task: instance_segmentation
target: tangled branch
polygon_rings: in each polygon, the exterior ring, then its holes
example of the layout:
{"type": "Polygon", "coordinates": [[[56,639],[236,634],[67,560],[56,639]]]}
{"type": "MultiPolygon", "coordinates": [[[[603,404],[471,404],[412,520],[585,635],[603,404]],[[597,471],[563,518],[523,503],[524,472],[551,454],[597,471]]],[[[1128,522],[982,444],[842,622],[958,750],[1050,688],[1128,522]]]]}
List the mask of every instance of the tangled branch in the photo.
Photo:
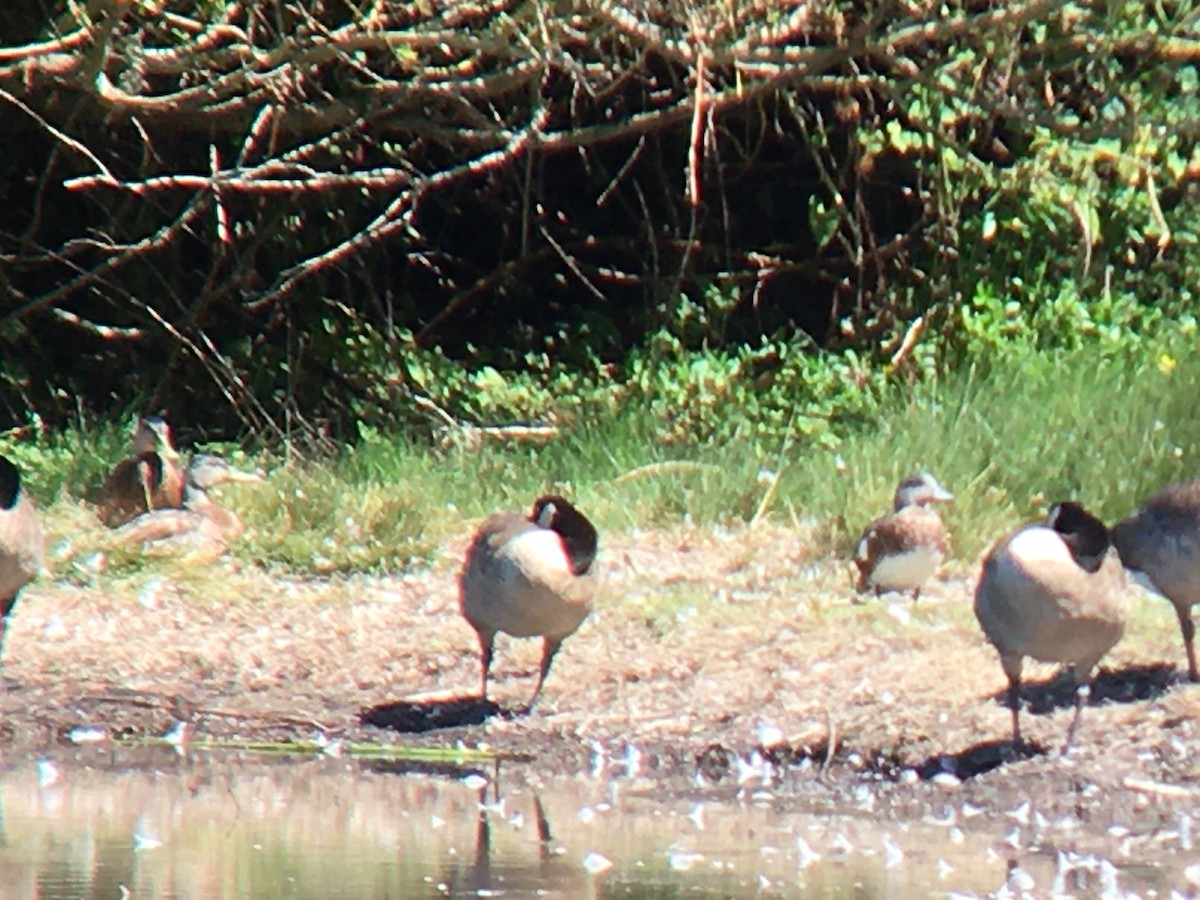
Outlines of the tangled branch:
{"type": "MultiPolygon", "coordinates": [[[[399,324],[389,307],[375,318],[416,347],[430,346],[488,298],[550,263],[596,308],[612,288],[644,290],[651,311],[700,264],[712,280],[746,287],[756,309],[771,278],[802,274],[816,284],[852,284],[859,313],[905,253],[912,223],[876,236],[852,151],[833,147],[834,111],[844,111],[846,131],[864,133],[885,119],[902,119],[903,90],[916,82],[997,118],[1015,115],[1008,95],[991,105],[956,73],[939,79],[935,64],[950,46],[980,47],[1035,23],[1059,22],[1059,47],[1074,51],[1082,39],[1067,0],[1035,0],[989,5],[877,0],[851,5],[824,0],[567,0],[462,0],[438,3],[368,2],[361,7],[296,0],[266,6],[241,0],[192,7],[155,0],[96,0],[68,7],[31,40],[0,47],[0,118],[48,137],[55,149],[29,206],[85,210],[74,233],[30,237],[38,228],[0,230],[0,257],[15,271],[0,324],[31,321],[41,312],[111,348],[159,336],[202,365],[231,403],[251,406],[253,375],[227,361],[205,325],[210,315],[251,341],[287,340],[287,396],[297,367],[314,352],[320,307],[344,290],[396,280],[380,259],[400,256],[405,294],[435,297],[399,324]],[[837,216],[830,241],[795,251],[737,246],[723,183],[731,158],[750,168],[767,131],[786,127],[793,129],[811,166],[812,191],[829,198],[837,216]],[[566,160],[596,180],[584,205],[549,201],[545,180],[565,170],[566,160]],[[481,208],[494,211],[480,249],[469,242],[481,208]],[[759,134],[726,127],[737,118],[756,118],[759,134]],[[597,217],[620,214],[618,231],[602,234],[597,217]],[[721,237],[705,234],[705,222],[720,219],[721,237]],[[643,267],[630,263],[632,253],[650,257],[643,267]]],[[[1187,40],[1146,35],[1135,50],[1177,60],[1197,56],[1187,40]]],[[[1119,38],[1092,29],[1090,51],[1119,50],[1119,38]]],[[[254,421],[270,417],[255,400],[254,421]]]]}

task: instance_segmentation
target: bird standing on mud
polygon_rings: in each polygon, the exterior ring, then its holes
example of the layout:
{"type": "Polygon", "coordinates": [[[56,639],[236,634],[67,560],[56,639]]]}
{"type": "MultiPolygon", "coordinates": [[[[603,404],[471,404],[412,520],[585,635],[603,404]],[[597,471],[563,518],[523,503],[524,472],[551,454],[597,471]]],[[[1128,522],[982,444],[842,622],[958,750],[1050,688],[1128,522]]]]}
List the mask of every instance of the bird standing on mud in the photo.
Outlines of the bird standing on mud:
{"type": "Polygon", "coordinates": [[[1066,753],[1072,743],[1090,690],[1087,677],[1100,660],[1122,638],[1131,609],[1126,574],[1105,526],[1076,502],[1055,504],[1043,525],[1028,525],[999,540],[985,559],[975,596],[974,612],[988,640],[995,646],[1009,683],[1008,700],[1012,715],[1013,747],[1020,747],[1019,696],[1024,657],[1067,665],[1077,685],[1074,715],[1061,752],[1066,753]]]}
{"type": "Polygon", "coordinates": [[[913,591],[914,601],[918,599],[922,588],[949,554],[949,538],[945,525],[931,504],[952,501],[955,497],[928,472],[904,478],[897,487],[893,500],[893,512],[871,522],[864,531],[856,547],[854,561],[859,571],[858,592],[874,589],[876,596],[884,591],[913,591]]]}
{"type": "Polygon", "coordinates": [[[38,575],[43,563],[43,534],[38,512],[24,488],[20,472],[10,460],[0,455],[0,654],[2,654],[5,628],[21,589],[38,575]]]}
{"type": "Polygon", "coordinates": [[[1130,516],[1112,529],[1112,539],[1126,567],[1133,572],[1135,580],[1169,599],[1174,606],[1184,640],[1189,677],[1194,682],[1200,680],[1194,643],[1195,629],[1191,607],[1200,600],[1200,480],[1172,484],[1150,499],[1130,516]]]}
{"type": "Polygon", "coordinates": [[[120,542],[158,549],[171,548],[184,550],[193,554],[218,555],[225,550],[229,542],[241,534],[245,526],[236,513],[218,505],[208,493],[211,489],[228,482],[257,482],[262,480],[259,475],[233,468],[221,457],[202,453],[194,458],[188,466],[182,509],[157,509],[143,513],[117,530],[116,535],[120,542]]]}
{"type": "Polygon", "coordinates": [[[175,509],[183,507],[185,476],[178,463],[179,455],[173,444],[170,426],[160,417],[143,417],[138,420],[134,433],[131,456],[117,464],[106,479],[98,496],[97,511],[101,520],[110,527],[116,527],[138,515],[156,509],[175,509]]]}
{"type": "Polygon", "coordinates": [[[589,520],[564,498],[551,495],[539,498],[528,517],[515,513],[498,513],[487,519],[475,534],[460,575],[460,605],[462,613],[477,634],[482,656],[481,698],[486,701],[488,678],[496,633],[503,632],[514,637],[543,637],[543,652],[538,683],[526,710],[533,709],[553,660],[563,641],[578,629],[590,611],[598,583],[595,562],[598,545],[598,534],[589,520]]]}

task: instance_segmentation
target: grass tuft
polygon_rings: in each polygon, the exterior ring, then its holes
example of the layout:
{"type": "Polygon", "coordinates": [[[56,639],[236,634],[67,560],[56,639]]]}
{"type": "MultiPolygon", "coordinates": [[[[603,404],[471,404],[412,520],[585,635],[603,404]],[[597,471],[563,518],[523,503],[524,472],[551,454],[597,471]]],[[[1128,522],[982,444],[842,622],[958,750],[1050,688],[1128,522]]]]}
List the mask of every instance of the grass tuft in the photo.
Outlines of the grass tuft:
{"type": "MultiPolygon", "coordinates": [[[[429,560],[436,549],[496,509],[526,510],[539,494],[554,491],[573,498],[604,532],[684,525],[720,527],[772,522],[794,526],[808,553],[848,553],[863,525],[889,507],[895,484],[904,474],[929,468],[957,497],[944,511],[960,558],[973,559],[1006,529],[1041,516],[1056,499],[1076,497],[1113,522],[1169,481],[1196,476],[1200,426],[1192,411],[1200,380],[1200,359],[1188,352],[1194,335],[1184,329],[1114,347],[1097,338],[1072,349],[1054,351],[1015,347],[1007,356],[973,363],[954,375],[887,387],[868,418],[813,439],[798,429],[771,444],[743,413],[751,405],[735,391],[712,413],[738,423],[721,442],[662,436],[661,408],[648,400],[616,403],[604,414],[580,415],[551,443],[486,443],[477,450],[437,448],[429,440],[370,432],[336,457],[289,465],[267,455],[247,458],[236,448],[223,448],[238,465],[266,470],[263,484],[226,486],[217,499],[242,515],[249,528],[232,551],[244,562],[274,565],[306,574],[399,570],[429,560]]],[[[136,553],[116,549],[83,500],[93,495],[109,465],[126,451],[127,428],[107,424],[54,436],[43,445],[0,445],[29,472],[30,490],[48,513],[48,530],[55,555],[86,578],[90,553],[105,552],[122,575],[141,565],[136,553]]]]}

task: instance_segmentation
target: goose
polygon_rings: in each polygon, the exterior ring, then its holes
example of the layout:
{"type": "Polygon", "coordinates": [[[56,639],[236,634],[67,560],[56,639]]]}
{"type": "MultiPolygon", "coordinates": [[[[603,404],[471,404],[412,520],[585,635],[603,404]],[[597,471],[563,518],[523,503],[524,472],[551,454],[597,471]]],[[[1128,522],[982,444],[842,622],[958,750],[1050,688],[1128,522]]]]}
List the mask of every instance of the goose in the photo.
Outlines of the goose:
{"type": "Polygon", "coordinates": [[[208,493],[214,488],[228,482],[257,482],[263,480],[257,474],[236,469],[220,456],[200,453],[188,465],[182,509],[156,509],[143,513],[116,530],[116,538],[120,543],[139,544],[148,549],[181,548],[194,552],[210,551],[218,556],[231,541],[244,531],[244,523],[234,512],[218,505],[208,493]]]}
{"type": "Polygon", "coordinates": [[[528,516],[510,512],[495,514],[483,522],[471,541],[460,576],[460,611],[477,634],[481,650],[481,697],[485,703],[496,634],[502,632],[514,637],[543,637],[543,651],[538,682],[525,711],[533,710],[555,656],[565,639],[577,630],[590,611],[597,588],[597,532],[591,522],[569,502],[556,494],[539,497],[528,516]]]}
{"type": "Polygon", "coordinates": [[[24,487],[20,471],[9,459],[0,454],[0,654],[3,650],[5,628],[21,589],[35,578],[42,567],[44,551],[42,527],[37,509],[24,487]]]}
{"type": "Polygon", "coordinates": [[[893,501],[893,512],[876,519],[866,527],[856,546],[854,561],[859,571],[858,592],[873,589],[877,596],[884,591],[913,591],[914,602],[918,599],[922,588],[944,560],[949,551],[949,540],[945,525],[931,504],[952,501],[955,496],[944,488],[931,473],[927,472],[907,477],[898,484],[893,501]]]}
{"type": "Polygon", "coordinates": [[[185,475],[178,463],[179,455],[173,444],[170,426],[160,417],[140,417],[134,431],[131,455],[117,464],[106,478],[98,496],[97,511],[101,520],[110,527],[116,527],[138,515],[154,509],[181,508],[184,502],[185,475]]]}
{"type": "Polygon", "coordinates": [[[1190,607],[1200,600],[1200,481],[1188,481],[1170,485],[1144,503],[1140,508],[1112,529],[1112,539],[1125,565],[1136,581],[1169,599],[1174,606],[1183,637],[1190,681],[1200,681],[1194,642],[1195,628],[1190,607]]]}
{"type": "Polygon", "coordinates": [[[1068,666],[1077,685],[1074,715],[1061,751],[1065,755],[1073,742],[1090,689],[1087,678],[1099,661],[1122,637],[1130,614],[1130,601],[1125,571],[1104,525],[1077,503],[1068,500],[1053,506],[1044,524],[1027,525],[999,540],[985,558],[974,601],[975,614],[986,636],[999,653],[1001,664],[1009,682],[1008,700],[1012,715],[1012,739],[1014,747],[1020,747],[1019,698],[1023,660],[1026,656],[1045,662],[1057,662],[1068,666]]]}

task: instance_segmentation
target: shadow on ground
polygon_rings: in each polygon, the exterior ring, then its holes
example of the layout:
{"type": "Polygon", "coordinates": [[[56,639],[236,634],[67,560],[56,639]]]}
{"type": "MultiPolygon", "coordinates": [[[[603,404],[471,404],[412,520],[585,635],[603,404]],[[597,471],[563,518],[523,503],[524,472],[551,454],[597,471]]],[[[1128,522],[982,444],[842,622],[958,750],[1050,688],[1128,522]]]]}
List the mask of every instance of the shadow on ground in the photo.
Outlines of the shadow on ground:
{"type": "MultiPolygon", "coordinates": [[[[1049,747],[1027,740],[1015,748],[1010,740],[989,740],[968,747],[956,754],[938,754],[916,765],[916,770],[922,779],[929,779],[943,773],[951,773],[963,780],[983,774],[1004,764],[1057,752],[1059,747],[1049,747]]],[[[1144,702],[1162,696],[1177,679],[1174,665],[1157,663],[1101,670],[1092,681],[1089,705],[1144,702]]],[[[1074,707],[1076,690],[1073,680],[1064,670],[1042,682],[1022,683],[1021,697],[1023,714],[1042,715],[1074,707]]],[[[1002,705],[1007,706],[1007,690],[1002,690],[991,697],[1002,705]]]]}
{"type": "Polygon", "coordinates": [[[493,716],[512,716],[496,703],[474,696],[468,696],[395,702],[377,705],[363,710],[360,716],[361,723],[402,733],[420,733],[440,729],[476,725],[481,724],[493,716]]]}
{"type": "MultiPolygon", "coordinates": [[[[1158,698],[1175,682],[1178,673],[1172,664],[1156,663],[1144,665],[1130,665],[1117,669],[1100,669],[1092,683],[1090,704],[1142,702],[1158,698]]],[[[1023,682],[1021,696],[1023,704],[1022,711],[1035,715],[1045,715],[1061,709],[1073,708],[1075,701],[1075,685],[1065,670],[1042,682],[1023,682]]],[[[992,695],[993,699],[1007,707],[1007,689],[992,695]]]]}
{"type": "Polygon", "coordinates": [[[914,766],[921,780],[929,780],[946,772],[964,780],[986,773],[1002,765],[1057,752],[1057,748],[1050,748],[1036,742],[1024,740],[1020,747],[1014,747],[1010,739],[984,741],[953,754],[945,753],[930,757],[914,766]]]}

